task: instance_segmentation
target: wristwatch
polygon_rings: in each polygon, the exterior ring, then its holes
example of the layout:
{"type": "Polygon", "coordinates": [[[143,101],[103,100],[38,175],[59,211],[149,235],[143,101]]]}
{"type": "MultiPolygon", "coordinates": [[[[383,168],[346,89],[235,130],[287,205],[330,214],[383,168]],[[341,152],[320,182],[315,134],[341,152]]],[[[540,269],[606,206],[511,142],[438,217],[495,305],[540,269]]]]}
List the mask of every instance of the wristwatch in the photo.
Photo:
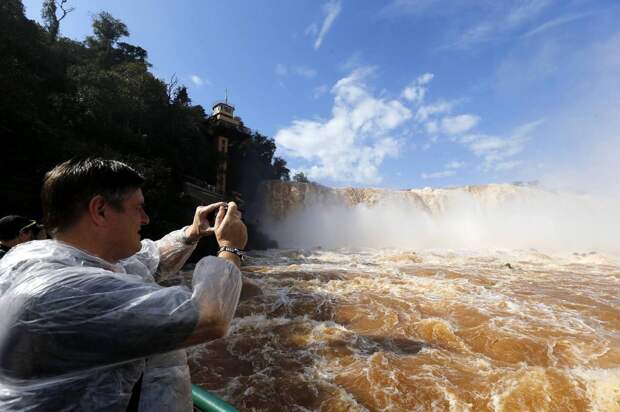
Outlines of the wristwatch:
{"type": "Polygon", "coordinates": [[[238,256],[241,261],[244,261],[246,257],[246,253],[243,250],[236,248],[225,246],[221,246],[218,252],[218,256],[220,252],[227,252],[232,253],[238,256]]]}

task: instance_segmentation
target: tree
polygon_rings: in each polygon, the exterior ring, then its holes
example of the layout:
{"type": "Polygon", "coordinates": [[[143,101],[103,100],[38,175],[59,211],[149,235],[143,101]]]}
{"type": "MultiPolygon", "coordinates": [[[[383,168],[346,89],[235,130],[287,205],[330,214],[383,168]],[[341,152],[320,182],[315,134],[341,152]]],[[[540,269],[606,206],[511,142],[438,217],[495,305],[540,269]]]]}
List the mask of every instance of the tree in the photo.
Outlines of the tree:
{"type": "Polygon", "coordinates": [[[107,49],[111,49],[114,44],[122,37],[129,36],[129,32],[126,25],[120,20],[115,18],[107,12],[101,11],[93,20],[92,25],[96,42],[103,46],[107,49]]]}
{"type": "Polygon", "coordinates": [[[215,184],[219,156],[214,143],[219,135],[230,136],[228,159],[229,175],[228,190],[240,192],[247,203],[254,198],[260,181],[272,179],[290,180],[290,172],[284,159],[275,156],[276,146],[273,139],[242,127],[223,127],[208,121],[204,109],[193,103],[187,88],[179,84],[175,75],[167,84],[149,72],[146,49],[120,41],[130,33],[126,25],[106,12],[99,12],[92,21],[92,34],[83,41],[68,39],[59,34],[60,21],[73,9],[67,6],[70,0],[44,0],[42,12],[45,24],[41,26],[25,16],[22,0],[0,0],[0,127],[0,136],[10,143],[0,151],[0,165],[15,172],[10,179],[0,179],[0,193],[11,193],[0,204],[0,215],[15,213],[41,217],[38,195],[43,175],[55,165],[72,157],[90,155],[124,160],[144,170],[149,177],[150,186],[145,187],[154,220],[147,230],[151,236],[160,236],[171,228],[185,223],[185,210],[179,206],[178,194],[182,191],[182,183],[187,175],[215,184]]]}
{"type": "Polygon", "coordinates": [[[124,63],[138,62],[150,66],[150,65],[146,60],[148,55],[146,50],[141,47],[122,42],[117,42],[117,48],[113,49],[113,63],[117,64],[124,63]]]}
{"type": "Polygon", "coordinates": [[[52,42],[55,42],[58,36],[60,23],[70,12],[74,11],[74,7],[65,8],[68,0],[44,0],[41,13],[44,22],[44,26],[48,32],[52,42]],[[62,13],[59,18],[57,12],[58,8],[61,8],[62,13]]]}
{"type": "Polygon", "coordinates": [[[287,162],[282,158],[278,157],[274,157],[273,162],[273,178],[279,180],[290,181],[290,171],[287,166],[287,162]]]}
{"type": "Polygon", "coordinates": [[[293,177],[293,181],[301,183],[310,183],[309,179],[306,176],[303,172],[297,172],[293,177]]]}
{"type": "Polygon", "coordinates": [[[186,87],[185,86],[181,86],[176,88],[173,95],[172,104],[178,106],[189,107],[191,104],[191,98],[190,98],[186,87]]]}
{"type": "Polygon", "coordinates": [[[121,37],[129,36],[129,32],[126,25],[121,21],[113,17],[110,13],[102,11],[97,14],[93,19],[92,25],[94,36],[88,36],[85,41],[86,45],[95,51],[99,54],[100,63],[105,67],[109,67],[113,62],[113,47],[121,37]]]}

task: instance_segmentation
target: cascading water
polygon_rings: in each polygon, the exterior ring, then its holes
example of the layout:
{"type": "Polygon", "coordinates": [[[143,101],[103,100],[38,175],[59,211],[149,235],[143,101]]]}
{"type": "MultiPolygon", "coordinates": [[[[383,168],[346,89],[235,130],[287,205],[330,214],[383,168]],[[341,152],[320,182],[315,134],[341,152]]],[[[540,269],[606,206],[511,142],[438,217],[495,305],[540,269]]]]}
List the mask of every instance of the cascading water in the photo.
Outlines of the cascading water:
{"type": "Polygon", "coordinates": [[[262,286],[263,294],[241,302],[229,337],[190,350],[194,381],[221,395],[242,410],[315,410],[458,411],[573,410],[620,411],[620,260],[617,242],[620,227],[616,201],[584,195],[552,192],[535,187],[500,185],[390,192],[377,189],[332,189],[310,185],[274,182],[263,187],[265,211],[262,221],[265,230],[277,239],[282,249],[254,253],[243,272],[262,286]]]}

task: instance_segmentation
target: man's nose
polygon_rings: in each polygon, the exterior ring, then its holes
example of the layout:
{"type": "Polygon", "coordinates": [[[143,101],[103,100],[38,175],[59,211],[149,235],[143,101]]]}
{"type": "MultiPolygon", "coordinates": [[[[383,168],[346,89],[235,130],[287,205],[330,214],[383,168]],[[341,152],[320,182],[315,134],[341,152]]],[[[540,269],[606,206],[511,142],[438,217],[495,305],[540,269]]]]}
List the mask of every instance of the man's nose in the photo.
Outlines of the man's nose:
{"type": "Polygon", "coordinates": [[[149,224],[150,220],[150,219],[146,212],[143,209],[141,219],[141,225],[145,225],[149,224]]]}

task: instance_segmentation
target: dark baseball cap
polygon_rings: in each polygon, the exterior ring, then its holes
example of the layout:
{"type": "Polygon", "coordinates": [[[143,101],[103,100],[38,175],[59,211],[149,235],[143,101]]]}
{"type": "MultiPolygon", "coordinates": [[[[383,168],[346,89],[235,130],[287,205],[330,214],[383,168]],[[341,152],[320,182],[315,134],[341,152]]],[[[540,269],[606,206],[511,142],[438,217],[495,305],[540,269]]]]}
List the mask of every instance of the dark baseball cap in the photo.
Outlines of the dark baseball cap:
{"type": "Polygon", "coordinates": [[[11,240],[17,237],[22,230],[29,229],[35,230],[39,228],[36,221],[31,219],[26,218],[22,216],[14,215],[10,215],[4,217],[0,219],[0,240],[6,241],[11,240]]]}

